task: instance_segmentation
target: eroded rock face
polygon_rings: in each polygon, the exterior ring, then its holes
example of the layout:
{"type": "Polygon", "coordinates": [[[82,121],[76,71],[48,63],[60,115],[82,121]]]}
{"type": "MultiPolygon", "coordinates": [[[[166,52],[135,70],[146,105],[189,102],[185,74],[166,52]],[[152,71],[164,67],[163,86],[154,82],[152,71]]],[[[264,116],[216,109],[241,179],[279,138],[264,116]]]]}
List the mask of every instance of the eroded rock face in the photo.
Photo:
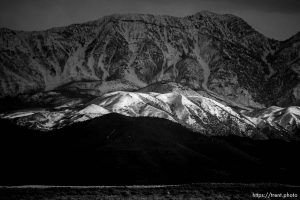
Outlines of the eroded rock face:
{"type": "Polygon", "coordinates": [[[245,106],[257,108],[273,105],[299,104],[299,39],[299,34],[286,41],[281,42],[269,39],[256,31],[240,18],[232,15],[220,15],[209,12],[201,12],[194,15],[181,18],[166,16],[140,15],[114,15],[101,18],[100,20],[37,32],[28,32],[14,31],[4,28],[0,29],[0,97],[13,96],[22,93],[50,90],[74,82],[90,83],[92,81],[102,84],[108,81],[127,81],[131,88],[141,88],[153,83],[161,81],[174,81],[190,87],[196,90],[206,90],[216,93],[245,106]]]}
{"type": "Polygon", "coordinates": [[[272,96],[274,96],[274,100],[270,103],[274,105],[284,106],[299,105],[300,101],[300,83],[299,79],[300,75],[300,32],[289,39],[285,41],[281,42],[277,50],[265,58],[270,61],[270,65],[274,68],[274,72],[272,78],[271,76],[267,85],[270,89],[275,88],[272,90],[270,90],[272,96]]]}

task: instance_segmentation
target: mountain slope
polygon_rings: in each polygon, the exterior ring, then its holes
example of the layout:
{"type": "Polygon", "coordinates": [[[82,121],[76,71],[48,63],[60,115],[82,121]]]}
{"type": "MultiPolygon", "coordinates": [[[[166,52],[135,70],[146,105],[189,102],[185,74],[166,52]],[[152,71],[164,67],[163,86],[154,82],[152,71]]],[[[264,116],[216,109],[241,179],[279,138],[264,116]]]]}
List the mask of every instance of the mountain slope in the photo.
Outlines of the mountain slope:
{"type": "MultiPolygon", "coordinates": [[[[22,93],[50,90],[59,87],[66,90],[80,88],[89,88],[89,90],[80,90],[86,94],[94,94],[101,95],[107,92],[106,82],[114,81],[121,82],[123,87],[132,90],[160,81],[175,81],[196,90],[203,90],[210,91],[223,96],[235,102],[251,108],[262,108],[266,106],[277,105],[285,106],[289,104],[298,105],[299,101],[298,88],[299,79],[298,74],[294,69],[298,62],[295,58],[299,57],[299,50],[297,36],[287,41],[281,42],[269,39],[256,31],[243,20],[233,15],[220,15],[206,11],[182,18],[167,16],[139,15],[111,15],[92,22],[51,29],[39,32],[27,32],[15,31],[3,28],[0,31],[0,92],[0,97],[13,96],[22,93]],[[96,84],[91,84],[94,80],[96,84]]],[[[108,91],[120,90],[112,88],[108,91]]]]}
{"type": "Polygon", "coordinates": [[[258,111],[254,111],[249,113],[245,113],[245,116],[260,128],[271,127],[275,128],[275,129],[284,131],[288,133],[294,133],[299,134],[300,126],[300,107],[293,106],[285,108],[277,107],[273,106],[266,109],[263,109],[258,111]]]}
{"type": "Polygon", "coordinates": [[[66,127],[59,130],[47,133],[29,130],[23,127],[19,127],[7,120],[0,120],[0,125],[3,130],[0,136],[0,148],[1,162],[0,169],[0,185],[91,185],[166,184],[204,182],[264,182],[299,183],[299,164],[292,153],[299,151],[299,142],[288,142],[272,140],[262,141],[245,139],[237,137],[208,137],[192,132],[176,123],[164,119],[139,117],[134,118],[116,114],[109,114],[104,116],[66,127]]]}
{"type": "Polygon", "coordinates": [[[89,102],[84,104],[80,101],[76,102],[62,101],[62,104],[55,107],[35,109],[25,109],[7,113],[2,115],[2,117],[14,120],[19,124],[36,129],[46,130],[50,130],[58,128],[74,123],[110,113],[119,113],[127,116],[140,117],[142,116],[164,118],[181,124],[196,131],[209,135],[225,135],[230,134],[243,135],[251,137],[255,134],[255,128],[254,123],[241,115],[227,106],[222,104],[217,101],[199,94],[191,89],[187,89],[177,84],[155,84],[156,90],[150,86],[136,92],[120,91],[108,93],[96,98],[89,102]],[[161,93],[153,92],[160,91],[161,93]]]}
{"type": "Polygon", "coordinates": [[[0,115],[0,117],[10,119],[20,125],[39,130],[48,131],[61,128],[76,123],[111,113],[118,113],[126,116],[137,117],[153,117],[167,119],[180,124],[199,133],[210,136],[236,135],[259,139],[268,139],[272,138],[285,139],[296,139],[300,136],[297,133],[300,127],[300,118],[299,107],[280,108],[273,110],[273,107],[266,109],[251,111],[246,111],[237,106],[233,107],[231,102],[221,101],[217,98],[212,98],[209,93],[198,93],[188,88],[175,83],[156,83],[141,89],[135,92],[123,91],[110,92],[89,101],[80,98],[76,99],[61,98],[57,98],[57,94],[52,92],[48,95],[33,95],[32,99],[37,99],[39,106],[39,101],[48,102],[44,100],[52,99],[52,106],[48,107],[36,107],[12,111],[0,115]]]}

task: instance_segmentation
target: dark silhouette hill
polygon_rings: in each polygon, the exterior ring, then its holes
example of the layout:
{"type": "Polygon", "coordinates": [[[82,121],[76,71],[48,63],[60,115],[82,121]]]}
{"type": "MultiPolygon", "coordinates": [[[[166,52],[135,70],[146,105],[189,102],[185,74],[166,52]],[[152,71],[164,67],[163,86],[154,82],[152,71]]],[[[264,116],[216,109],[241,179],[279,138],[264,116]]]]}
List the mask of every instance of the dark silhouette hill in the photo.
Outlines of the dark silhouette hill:
{"type": "Polygon", "coordinates": [[[155,118],[142,117],[136,118],[115,114],[109,114],[91,120],[71,125],[56,131],[46,132],[35,131],[18,126],[8,120],[1,120],[0,149],[1,156],[0,175],[0,185],[42,184],[51,185],[92,185],[147,184],[167,184],[205,182],[273,182],[299,184],[299,165],[296,154],[300,149],[299,141],[286,142],[281,140],[272,140],[262,141],[231,136],[223,137],[209,137],[196,133],[168,120],[155,118]]]}

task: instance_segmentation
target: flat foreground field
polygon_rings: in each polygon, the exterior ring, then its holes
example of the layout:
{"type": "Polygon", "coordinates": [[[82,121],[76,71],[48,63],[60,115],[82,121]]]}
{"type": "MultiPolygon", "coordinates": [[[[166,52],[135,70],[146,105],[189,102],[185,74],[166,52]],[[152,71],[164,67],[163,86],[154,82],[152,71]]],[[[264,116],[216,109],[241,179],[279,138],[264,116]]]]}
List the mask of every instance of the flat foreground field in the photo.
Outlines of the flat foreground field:
{"type": "Polygon", "coordinates": [[[200,184],[174,185],[162,185],[140,186],[11,186],[13,187],[0,186],[0,199],[3,200],[11,199],[22,200],[49,199],[62,200],[93,199],[105,199],[109,200],[114,199],[204,199],[202,200],[211,199],[235,199],[239,200],[258,199],[300,199],[300,186],[294,186],[274,184],[252,184],[208,183],[202,183],[200,184]]]}

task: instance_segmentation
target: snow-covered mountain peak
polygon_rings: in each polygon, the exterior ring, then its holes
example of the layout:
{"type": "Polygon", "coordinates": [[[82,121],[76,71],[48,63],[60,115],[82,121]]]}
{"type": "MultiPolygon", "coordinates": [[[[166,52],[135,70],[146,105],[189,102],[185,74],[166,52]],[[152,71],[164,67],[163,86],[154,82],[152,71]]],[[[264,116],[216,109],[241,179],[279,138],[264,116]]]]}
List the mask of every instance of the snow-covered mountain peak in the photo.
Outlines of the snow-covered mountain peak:
{"type": "Polygon", "coordinates": [[[108,93],[89,102],[83,108],[79,108],[74,107],[73,110],[69,108],[61,107],[61,110],[45,111],[46,110],[28,111],[30,115],[23,111],[20,114],[12,113],[5,116],[6,118],[17,119],[18,123],[33,127],[37,124],[36,128],[47,130],[51,127],[61,127],[76,122],[103,115],[108,113],[113,112],[129,116],[142,116],[166,118],[198,131],[208,134],[211,132],[213,127],[210,121],[211,120],[218,124],[225,123],[228,118],[231,118],[237,131],[243,134],[252,134],[247,132],[246,127],[252,126],[231,109],[215,101],[202,96],[198,94],[197,96],[187,96],[175,92],[161,93],[153,92],[147,93],[120,91],[108,93]],[[44,123],[46,124],[44,128],[42,128],[44,123]]]}
{"type": "MultiPolygon", "coordinates": [[[[300,108],[296,106],[284,108],[274,106],[260,111],[246,112],[241,113],[220,101],[213,99],[208,95],[201,94],[174,83],[157,83],[136,92],[122,91],[109,92],[90,101],[83,104],[80,100],[74,101],[61,99],[61,102],[65,104],[51,108],[36,108],[11,112],[1,115],[1,117],[10,119],[21,125],[36,129],[47,131],[63,127],[72,124],[111,113],[117,113],[128,116],[137,117],[155,117],[167,119],[181,124],[186,127],[206,135],[228,135],[232,134],[242,136],[258,138],[287,138],[294,137],[300,127],[300,108]],[[268,130],[273,131],[270,136],[268,130]]],[[[40,97],[44,99],[58,98],[59,93],[48,93],[48,97],[40,97]]]]}

